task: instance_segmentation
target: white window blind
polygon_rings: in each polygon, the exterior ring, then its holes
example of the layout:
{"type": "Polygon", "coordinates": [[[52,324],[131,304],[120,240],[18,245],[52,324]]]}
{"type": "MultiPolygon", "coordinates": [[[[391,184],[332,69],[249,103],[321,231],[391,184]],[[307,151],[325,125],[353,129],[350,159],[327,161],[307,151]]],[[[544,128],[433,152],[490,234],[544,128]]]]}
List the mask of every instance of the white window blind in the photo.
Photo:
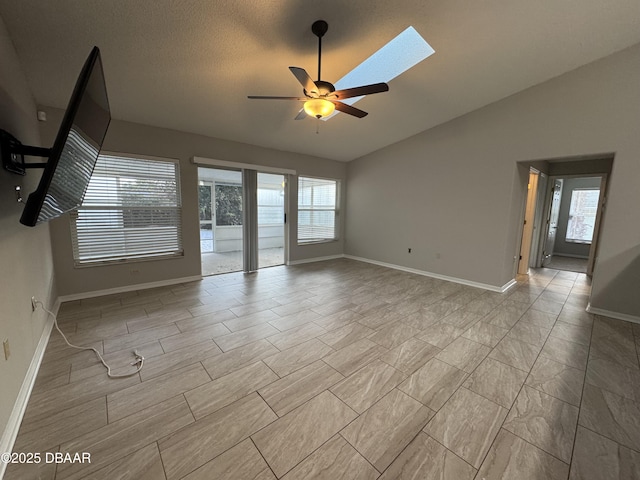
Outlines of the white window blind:
{"type": "Polygon", "coordinates": [[[303,177],[299,177],[298,182],[298,243],[305,243],[332,240],[336,239],[337,193],[337,181],[333,180],[303,177]]]}
{"type": "Polygon", "coordinates": [[[100,155],[97,162],[81,207],[71,217],[72,238],[74,258],[77,265],[179,255],[183,254],[181,227],[181,201],[178,163],[173,161],[100,155]]]}

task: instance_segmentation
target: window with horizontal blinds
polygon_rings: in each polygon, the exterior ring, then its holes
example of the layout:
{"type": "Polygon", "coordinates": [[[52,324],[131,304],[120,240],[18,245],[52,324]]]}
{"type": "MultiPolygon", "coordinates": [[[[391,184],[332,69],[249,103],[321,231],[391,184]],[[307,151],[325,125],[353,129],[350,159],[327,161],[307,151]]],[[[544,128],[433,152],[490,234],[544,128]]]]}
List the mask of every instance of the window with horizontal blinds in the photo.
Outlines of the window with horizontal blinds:
{"type": "Polygon", "coordinates": [[[71,217],[72,241],[74,258],[77,265],[136,260],[179,255],[183,254],[181,226],[181,201],[178,163],[174,161],[104,155],[100,154],[87,189],[82,206],[71,217]]]}
{"type": "Polygon", "coordinates": [[[298,243],[308,243],[332,240],[337,239],[336,232],[337,204],[338,181],[334,180],[304,177],[299,177],[298,182],[298,243]]]}
{"type": "Polygon", "coordinates": [[[571,197],[567,227],[565,238],[566,242],[576,243],[591,244],[593,237],[598,206],[599,196],[600,192],[599,188],[574,188],[571,193],[571,197]]]}

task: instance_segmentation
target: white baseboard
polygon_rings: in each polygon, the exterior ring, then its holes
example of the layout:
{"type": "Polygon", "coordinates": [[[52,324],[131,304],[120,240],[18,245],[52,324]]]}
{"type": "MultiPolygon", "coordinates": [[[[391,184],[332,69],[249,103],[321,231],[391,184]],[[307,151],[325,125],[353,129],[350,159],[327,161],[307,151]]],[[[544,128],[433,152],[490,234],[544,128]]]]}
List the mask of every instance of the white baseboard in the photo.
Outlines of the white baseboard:
{"type": "Polygon", "coordinates": [[[108,289],[78,293],[80,294],[64,295],[59,297],[58,300],[60,303],[97,297],[140,290],[144,290],[159,287],[199,281],[203,278],[200,274],[196,276],[185,277],[161,281],[130,285],[108,289]]]}
{"type": "Polygon", "coordinates": [[[343,258],[346,256],[342,254],[338,254],[338,255],[327,256],[321,257],[316,257],[305,259],[290,261],[286,264],[289,265],[297,265],[322,261],[332,260],[336,259],[343,258]]]}
{"type": "Polygon", "coordinates": [[[602,316],[608,317],[616,319],[640,324],[640,317],[632,315],[616,312],[611,311],[594,307],[589,303],[586,309],[587,312],[597,315],[602,316]]]}
{"type": "Polygon", "coordinates": [[[505,284],[501,287],[497,287],[500,289],[498,290],[494,290],[500,293],[504,293],[511,289],[512,288],[517,285],[517,283],[516,279],[511,279],[510,281],[505,284]]]}
{"type": "Polygon", "coordinates": [[[439,274],[411,268],[355,256],[349,255],[344,255],[344,257],[354,260],[377,265],[398,270],[438,279],[473,287],[479,288],[500,293],[504,293],[516,284],[516,280],[514,278],[502,286],[496,286],[454,277],[439,274]]]}
{"type": "MultiPolygon", "coordinates": [[[[13,408],[4,431],[0,440],[0,453],[11,452],[15,443],[20,427],[39,369],[44,354],[47,346],[54,322],[51,316],[47,315],[45,325],[17,397],[13,408]]],[[[7,465],[6,463],[0,461],[0,479],[3,478],[7,465]]],[[[57,300],[52,309],[53,313],[57,314],[60,304],[57,300]]]]}

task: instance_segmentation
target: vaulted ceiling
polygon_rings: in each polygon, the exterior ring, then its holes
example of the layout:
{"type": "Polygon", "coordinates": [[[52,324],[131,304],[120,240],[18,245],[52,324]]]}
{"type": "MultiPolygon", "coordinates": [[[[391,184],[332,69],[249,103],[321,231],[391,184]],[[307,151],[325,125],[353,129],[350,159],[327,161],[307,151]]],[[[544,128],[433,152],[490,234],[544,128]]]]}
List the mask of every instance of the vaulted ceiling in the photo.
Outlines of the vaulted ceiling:
{"type": "Polygon", "coordinates": [[[113,118],[283,150],[348,161],[398,141],[640,42],[640,2],[636,0],[409,0],[401,1],[359,0],[147,0],[0,0],[0,14],[10,34],[37,104],[65,108],[82,63],[94,44],[101,48],[113,118]],[[301,95],[301,87],[287,67],[299,65],[315,77],[317,66],[317,39],[310,31],[311,24],[319,18],[328,21],[329,30],[323,39],[323,79],[335,82],[411,24],[437,52],[389,83],[390,92],[369,96],[356,105],[370,114],[362,120],[342,114],[318,125],[316,119],[293,120],[301,106],[297,102],[249,100],[246,95],[301,95]]]}

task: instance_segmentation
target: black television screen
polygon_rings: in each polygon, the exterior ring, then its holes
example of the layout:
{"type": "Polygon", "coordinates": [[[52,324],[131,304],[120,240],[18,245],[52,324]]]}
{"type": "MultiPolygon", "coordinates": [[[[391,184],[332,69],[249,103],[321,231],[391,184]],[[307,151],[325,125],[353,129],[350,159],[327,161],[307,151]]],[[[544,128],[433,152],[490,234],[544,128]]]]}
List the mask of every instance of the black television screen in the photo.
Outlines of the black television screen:
{"type": "Polygon", "coordinates": [[[32,226],[52,219],[77,208],[81,205],[111,118],[99,47],[94,47],[87,59],[78,78],[53,146],[37,189],[29,195],[20,222],[25,225],[32,226]]]}

